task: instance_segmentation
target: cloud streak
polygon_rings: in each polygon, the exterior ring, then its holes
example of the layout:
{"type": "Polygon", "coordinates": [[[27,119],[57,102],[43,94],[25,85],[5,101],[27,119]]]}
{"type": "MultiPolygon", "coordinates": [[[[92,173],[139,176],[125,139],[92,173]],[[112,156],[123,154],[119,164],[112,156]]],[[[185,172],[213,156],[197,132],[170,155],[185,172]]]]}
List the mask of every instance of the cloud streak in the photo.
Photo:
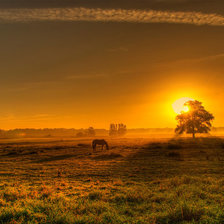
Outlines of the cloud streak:
{"type": "Polygon", "coordinates": [[[69,80],[79,80],[94,79],[103,78],[107,76],[104,74],[90,74],[88,75],[75,75],[67,76],[66,79],[69,80]]]}
{"type": "Polygon", "coordinates": [[[116,9],[106,9],[74,8],[46,8],[42,9],[0,9],[0,23],[21,22],[46,21],[78,21],[101,22],[119,22],[142,23],[169,23],[186,24],[203,25],[224,26],[224,16],[215,14],[208,14],[197,12],[184,12],[148,10],[138,10],[116,9]]]}

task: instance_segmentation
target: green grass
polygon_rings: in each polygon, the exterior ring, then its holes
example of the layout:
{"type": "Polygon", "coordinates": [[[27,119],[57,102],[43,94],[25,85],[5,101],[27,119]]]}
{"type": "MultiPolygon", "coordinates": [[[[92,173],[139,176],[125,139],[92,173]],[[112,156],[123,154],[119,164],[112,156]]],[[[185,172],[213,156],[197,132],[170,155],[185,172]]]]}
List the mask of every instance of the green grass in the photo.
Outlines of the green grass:
{"type": "Polygon", "coordinates": [[[211,223],[218,224],[224,223],[224,154],[224,139],[206,138],[201,138],[194,141],[190,139],[168,140],[151,141],[147,139],[124,139],[107,139],[112,149],[108,151],[92,153],[90,146],[91,140],[25,143],[10,144],[6,143],[1,145],[0,162],[0,223],[139,223],[164,224],[187,223],[211,223]]]}

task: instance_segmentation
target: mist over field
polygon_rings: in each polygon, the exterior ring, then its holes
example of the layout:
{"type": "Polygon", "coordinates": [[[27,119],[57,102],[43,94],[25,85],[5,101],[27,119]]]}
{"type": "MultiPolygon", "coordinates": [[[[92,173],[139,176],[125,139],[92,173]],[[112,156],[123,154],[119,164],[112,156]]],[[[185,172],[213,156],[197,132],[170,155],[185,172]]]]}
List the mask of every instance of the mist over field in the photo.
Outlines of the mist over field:
{"type": "MultiPolygon", "coordinates": [[[[19,138],[23,139],[30,138],[76,138],[78,133],[84,133],[89,129],[81,128],[83,129],[79,129],[71,128],[73,129],[57,128],[53,129],[47,128],[43,128],[45,129],[20,129],[4,130],[0,130],[0,139],[8,139],[19,138]]],[[[152,138],[172,138],[176,136],[174,128],[136,128],[134,129],[127,129],[127,133],[125,134],[124,138],[133,138],[137,137],[152,138]]],[[[84,138],[93,137],[91,138],[104,137],[108,137],[109,135],[109,130],[105,129],[94,129],[95,131],[95,135],[93,136],[83,136],[84,138]]],[[[205,134],[204,136],[216,137],[219,136],[221,137],[224,136],[224,128],[220,127],[221,128],[217,128],[213,127],[210,133],[211,134],[205,134]]],[[[189,135],[184,135],[185,137],[189,137],[189,135]]]]}

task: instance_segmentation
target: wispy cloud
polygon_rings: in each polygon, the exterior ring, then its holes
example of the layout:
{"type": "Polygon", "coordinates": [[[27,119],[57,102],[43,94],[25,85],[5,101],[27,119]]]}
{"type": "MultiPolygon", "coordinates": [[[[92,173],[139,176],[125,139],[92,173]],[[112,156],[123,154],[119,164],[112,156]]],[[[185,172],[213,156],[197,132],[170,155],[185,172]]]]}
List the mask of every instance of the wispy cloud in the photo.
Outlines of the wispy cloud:
{"type": "Polygon", "coordinates": [[[175,65],[178,64],[188,64],[201,63],[205,62],[207,63],[213,61],[217,61],[217,59],[221,59],[224,58],[224,53],[220,53],[220,54],[211,55],[207,56],[192,58],[189,59],[189,58],[182,59],[178,60],[170,61],[163,63],[159,63],[158,66],[161,67],[161,65],[169,66],[175,64],[175,65]]]}
{"type": "Polygon", "coordinates": [[[56,115],[50,114],[37,114],[26,116],[18,116],[12,113],[9,114],[1,115],[0,120],[1,122],[5,122],[5,121],[9,122],[12,121],[16,122],[33,121],[39,121],[52,119],[56,118],[56,115]]]}
{"type": "Polygon", "coordinates": [[[190,59],[187,59],[176,61],[178,63],[197,63],[211,61],[215,61],[220,58],[223,58],[224,57],[224,53],[220,54],[219,54],[207,56],[190,59]]]}
{"type": "Polygon", "coordinates": [[[81,80],[92,79],[96,79],[106,77],[106,75],[104,74],[86,74],[88,75],[82,74],[84,75],[71,75],[66,77],[67,80],[81,80]]]}
{"type": "Polygon", "coordinates": [[[138,10],[116,9],[106,9],[74,8],[45,8],[41,9],[0,9],[0,22],[21,22],[44,21],[84,21],[107,22],[122,22],[145,23],[179,23],[186,24],[203,25],[224,26],[224,16],[215,14],[209,14],[197,12],[186,12],[147,10],[138,10]]]}
{"type": "Polygon", "coordinates": [[[128,49],[124,47],[120,47],[116,48],[111,48],[106,50],[109,52],[114,52],[112,53],[121,52],[128,52],[128,49]]]}

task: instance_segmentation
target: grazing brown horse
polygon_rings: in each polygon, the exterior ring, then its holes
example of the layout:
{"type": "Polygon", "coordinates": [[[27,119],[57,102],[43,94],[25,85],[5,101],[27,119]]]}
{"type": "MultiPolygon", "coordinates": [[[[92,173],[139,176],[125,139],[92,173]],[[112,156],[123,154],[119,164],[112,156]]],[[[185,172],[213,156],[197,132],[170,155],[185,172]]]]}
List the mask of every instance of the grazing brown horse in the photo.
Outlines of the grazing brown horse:
{"type": "Polygon", "coordinates": [[[94,139],[92,142],[92,147],[94,152],[96,150],[96,146],[99,145],[103,146],[102,147],[102,151],[104,147],[105,144],[107,151],[109,148],[108,143],[103,139],[94,139]]]}

